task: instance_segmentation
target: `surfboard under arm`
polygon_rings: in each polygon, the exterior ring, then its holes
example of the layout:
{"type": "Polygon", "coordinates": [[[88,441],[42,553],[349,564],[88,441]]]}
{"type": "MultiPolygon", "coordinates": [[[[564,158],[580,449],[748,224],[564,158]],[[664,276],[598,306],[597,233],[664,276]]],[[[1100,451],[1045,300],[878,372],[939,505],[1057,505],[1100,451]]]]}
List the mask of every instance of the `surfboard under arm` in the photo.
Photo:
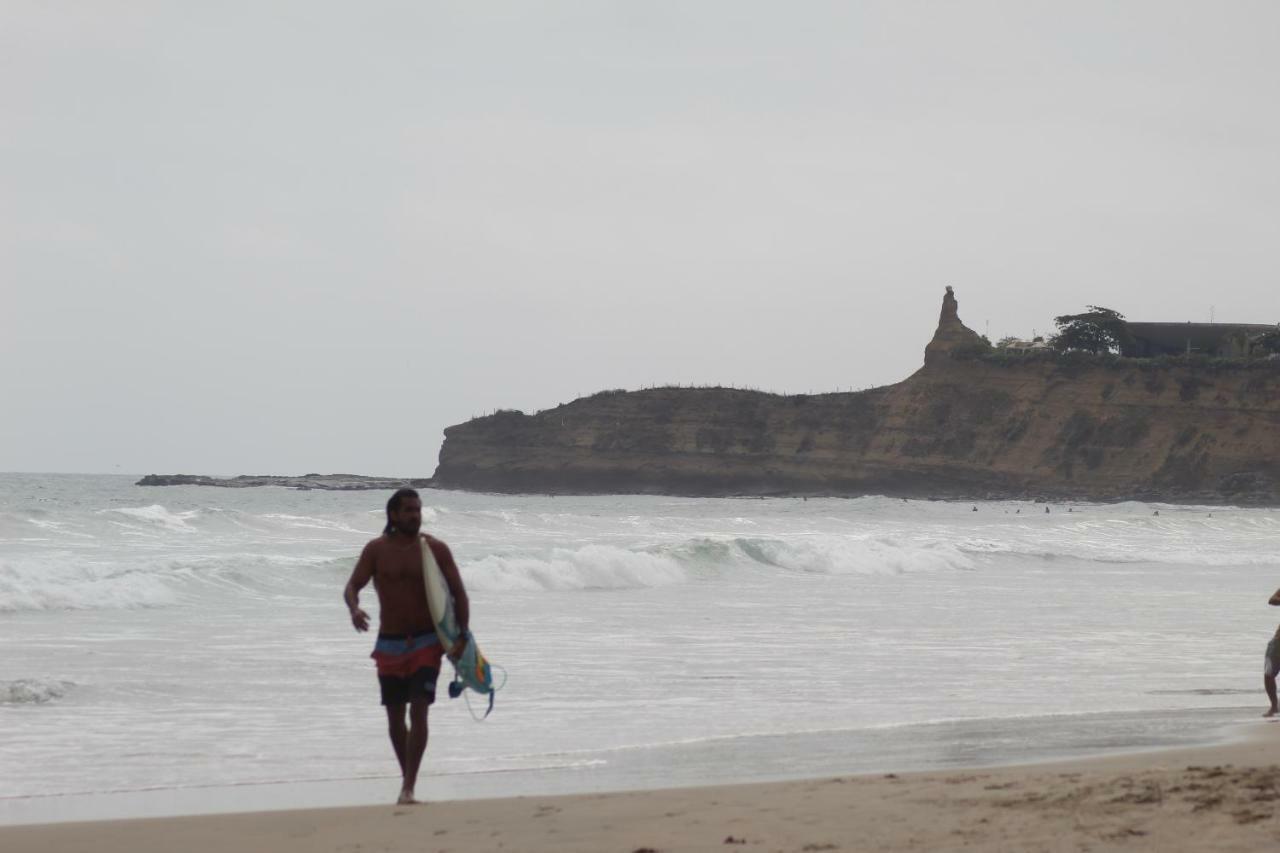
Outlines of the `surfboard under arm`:
{"type": "Polygon", "coordinates": [[[444,645],[449,649],[462,635],[454,611],[454,602],[446,579],[436,560],[426,537],[422,536],[419,540],[423,558],[423,568],[428,608],[433,626],[444,645]]]}
{"type": "MultiPolygon", "coordinates": [[[[458,624],[454,611],[454,601],[446,578],[434,556],[427,539],[424,535],[421,539],[424,578],[428,608],[435,632],[448,651],[465,635],[458,624]]],[[[455,677],[448,687],[449,696],[456,699],[467,687],[489,697],[485,718],[492,711],[497,687],[494,683],[491,666],[479,649],[474,637],[467,630],[465,646],[457,658],[449,657],[455,668],[455,677]]]]}

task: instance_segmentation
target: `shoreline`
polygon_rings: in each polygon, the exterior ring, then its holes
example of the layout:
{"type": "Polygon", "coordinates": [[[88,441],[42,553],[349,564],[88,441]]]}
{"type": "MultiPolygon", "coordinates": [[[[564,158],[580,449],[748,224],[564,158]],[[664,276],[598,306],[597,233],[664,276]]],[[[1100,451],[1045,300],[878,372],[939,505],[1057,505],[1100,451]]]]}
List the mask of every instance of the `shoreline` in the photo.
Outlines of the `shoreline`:
{"type": "MultiPolygon", "coordinates": [[[[1161,753],[1169,750],[1228,747],[1254,725],[1254,707],[1229,706],[1158,711],[1123,711],[945,720],[863,728],[717,736],[693,742],[655,743],[602,751],[548,755],[540,765],[433,774],[429,760],[418,790],[424,799],[457,802],[547,795],[584,796],[673,789],[694,790],[710,786],[785,783],[848,775],[909,774],[1020,767],[1161,753]]],[[[325,779],[285,779],[110,790],[43,793],[0,797],[0,828],[24,825],[186,817],[372,806],[386,802],[398,779],[390,772],[384,775],[325,779]]]]}
{"type": "Polygon", "coordinates": [[[742,843],[747,849],[798,851],[861,849],[917,851],[959,848],[1037,850],[1257,850],[1280,841],[1280,727],[1260,721],[1240,724],[1230,739],[1215,745],[1126,752],[1070,760],[909,773],[835,775],[786,781],[566,795],[532,795],[490,799],[442,801],[411,807],[377,805],[0,827],[0,848],[15,851],[93,850],[99,853],[183,850],[192,853],[226,850],[321,851],[379,850],[664,851],[711,851],[742,843]]]}

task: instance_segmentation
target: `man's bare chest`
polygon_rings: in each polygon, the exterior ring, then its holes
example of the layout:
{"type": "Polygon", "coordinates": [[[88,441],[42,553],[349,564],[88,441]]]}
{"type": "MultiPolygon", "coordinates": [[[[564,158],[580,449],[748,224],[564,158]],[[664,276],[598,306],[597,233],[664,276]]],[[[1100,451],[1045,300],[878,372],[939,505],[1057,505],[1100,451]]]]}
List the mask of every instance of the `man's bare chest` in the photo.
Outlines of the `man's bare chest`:
{"type": "Polygon", "coordinates": [[[414,581],[421,581],[423,568],[421,552],[417,543],[412,543],[406,546],[388,546],[381,550],[376,557],[373,574],[375,583],[380,580],[389,583],[397,584],[414,581]]]}

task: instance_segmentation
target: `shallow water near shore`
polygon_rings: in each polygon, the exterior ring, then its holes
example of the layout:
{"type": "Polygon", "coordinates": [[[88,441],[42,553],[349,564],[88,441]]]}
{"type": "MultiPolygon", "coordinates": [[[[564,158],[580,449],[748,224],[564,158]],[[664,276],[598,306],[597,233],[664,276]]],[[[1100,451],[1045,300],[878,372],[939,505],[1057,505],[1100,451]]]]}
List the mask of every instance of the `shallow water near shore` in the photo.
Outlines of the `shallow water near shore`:
{"type": "MultiPolygon", "coordinates": [[[[1197,710],[972,720],[930,724],[710,739],[693,744],[673,743],[617,749],[590,760],[568,760],[534,769],[423,776],[418,793],[425,802],[588,793],[825,778],[862,774],[984,767],[1084,758],[1107,753],[1133,753],[1232,741],[1244,737],[1256,724],[1242,724],[1239,708],[1197,710]]],[[[0,825],[259,811],[388,804],[399,788],[397,775],[238,784],[209,784],[0,798],[0,825]]]]}
{"type": "MultiPolygon", "coordinates": [[[[1211,740],[1262,712],[1261,655],[1278,615],[1264,600],[1280,583],[1280,513],[1258,509],[1117,505],[955,504],[873,498],[842,500],[500,496],[424,490],[424,526],[451,544],[473,597],[474,628],[486,653],[509,674],[491,719],[477,725],[459,699],[436,704],[423,784],[427,795],[454,797],[646,787],[1011,762],[1211,740]]],[[[130,478],[0,474],[0,820],[17,820],[51,802],[85,811],[92,800],[132,815],[157,807],[155,791],[249,791],[284,806],[383,801],[394,771],[365,636],[351,630],[339,594],[362,543],[379,531],[385,494],[133,486],[130,478]]]]}

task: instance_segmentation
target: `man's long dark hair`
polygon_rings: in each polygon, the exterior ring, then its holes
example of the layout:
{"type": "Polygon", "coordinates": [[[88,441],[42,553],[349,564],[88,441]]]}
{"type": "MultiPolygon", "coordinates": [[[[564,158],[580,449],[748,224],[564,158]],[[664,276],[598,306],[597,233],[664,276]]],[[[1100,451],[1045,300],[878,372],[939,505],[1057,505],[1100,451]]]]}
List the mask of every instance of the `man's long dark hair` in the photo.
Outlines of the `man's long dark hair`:
{"type": "Polygon", "coordinates": [[[392,513],[398,511],[403,500],[407,498],[420,498],[416,490],[408,488],[403,488],[396,491],[390,498],[387,503],[386,508],[387,521],[383,531],[384,535],[389,535],[396,529],[391,519],[392,513]]]}

